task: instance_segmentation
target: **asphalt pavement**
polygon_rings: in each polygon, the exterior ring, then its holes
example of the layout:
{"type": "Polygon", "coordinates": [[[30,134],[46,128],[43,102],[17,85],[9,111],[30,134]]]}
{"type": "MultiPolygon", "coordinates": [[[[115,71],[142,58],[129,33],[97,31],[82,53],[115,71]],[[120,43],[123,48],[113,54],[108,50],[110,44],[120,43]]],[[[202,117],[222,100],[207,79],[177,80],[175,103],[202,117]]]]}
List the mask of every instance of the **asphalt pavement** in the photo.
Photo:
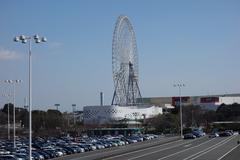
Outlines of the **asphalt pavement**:
{"type": "Polygon", "coordinates": [[[185,140],[174,137],[163,137],[150,141],[132,144],[130,145],[101,150],[90,152],[82,153],[62,158],[59,159],[64,160],[95,160],[99,159],[110,160],[144,160],[148,159],[155,160],[236,160],[240,159],[240,144],[237,144],[237,140],[240,139],[240,135],[232,135],[234,136],[224,137],[208,138],[207,136],[199,138],[189,140],[185,140]]]}

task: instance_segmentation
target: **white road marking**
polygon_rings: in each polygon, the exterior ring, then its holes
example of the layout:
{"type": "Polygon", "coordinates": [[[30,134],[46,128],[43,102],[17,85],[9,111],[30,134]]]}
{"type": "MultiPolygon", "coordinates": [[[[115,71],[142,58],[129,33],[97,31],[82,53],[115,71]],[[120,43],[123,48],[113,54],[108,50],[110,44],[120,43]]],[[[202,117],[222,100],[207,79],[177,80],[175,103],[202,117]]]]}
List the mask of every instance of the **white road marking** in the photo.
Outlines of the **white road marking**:
{"type": "MultiPolygon", "coordinates": [[[[188,141],[185,143],[178,144],[167,148],[164,148],[156,151],[150,152],[149,152],[145,154],[130,158],[127,160],[132,160],[142,157],[155,153],[163,151],[169,149],[179,146],[189,143],[188,141]]],[[[132,154],[130,153],[125,153],[127,154],[118,155],[110,158],[122,157],[120,156],[124,155],[132,154]]],[[[192,140],[191,142],[198,140],[199,139],[194,139],[196,140],[192,140]]],[[[140,151],[142,151],[141,149],[140,151]]]]}
{"type": "MultiPolygon", "coordinates": [[[[106,152],[102,152],[98,153],[100,152],[97,153],[83,156],[80,157],[82,158],[92,157],[95,156],[101,156],[103,154],[109,153],[113,153],[118,152],[120,148],[115,149],[117,150],[106,150],[106,152]]],[[[74,158],[70,158],[70,160],[77,160],[80,158],[78,157],[72,157],[74,158]]],[[[155,144],[160,142],[162,141],[156,141],[152,143],[151,144],[155,144]]],[[[146,144],[142,144],[142,146],[146,146],[149,145],[149,143],[144,143],[146,144]]],[[[179,141],[183,141],[181,140],[176,140],[178,141],[169,142],[172,143],[179,141]]],[[[173,138],[172,137],[164,139],[165,140],[173,138]]],[[[147,148],[143,149],[141,150],[144,150],[149,149],[147,148]]],[[[163,145],[170,144],[168,143],[164,144],[161,145],[163,145]]],[[[138,145],[134,146],[132,147],[138,147],[136,146],[138,145]]],[[[153,147],[148,147],[151,148],[153,147]]],[[[139,149],[138,151],[140,151],[139,149]]]]}
{"type": "MultiPolygon", "coordinates": [[[[119,157],[127,155],[134,153],[141,152],[145,150],[146,150],[159,147],[162,146],[163,146],[173,143],[178,142],[176,141],[172,141],[174,142],[166,143],[161,145],[161,144],[157,146],[150,147],[138,150],[126,153],[122,154],[121,154],[107,158],[103,159],[106,160],[107,160],[119,157]]],[[[183,140],[179,140],[177,141],[181,141],[183,140]]],[[[184,142],[183,144],[185,144],[184,142]]]]}
{"type": "Polygon", "coordinates": [[[239,145],[238,143],[238,145],[234,147],[222,156],[216,160],[221,160],[223,158],[228,154],[238,147],[239,145]]]}
{"type": "MultiPolygon", "coordinates": [[[[163,148],[163,149],[151,152],[138,156],[131,158],[130,158],[127,160],[132,160],[142,157],[155,153],[169,149],[179,146],[184,145],[182,144],[186,144],[187,143],[183,143],[181,144],[177,144],[177,145],[166,148],[163,148]]],[[[194,141],[198,140],[196,139],[194,140],[192,141],[194,141]]]]}
{"type": "Polygon", "coordinates": [[[232,139],[234,138],[231,137],[226,138],[228,139],[224,139],[224,140],[217,143],[209,147],[204,149],[205,150],[201,150],[201,151],[194,154],[190,156],[185,158],[184,160],[189,160],[187,159],[193,158],[191,160],[195,159],[207,153],[216,148],[217,148],[222,145],[226,143],[232,139]],[[194,157],[195,156],[197,157],[194,157]]]}
{"type": "Polygon", "coordinates": [[[211,141],[215,139],[210,139],[212,140],[207,141],[196,146],[191,147],[180,151],[173,154],[171,154],[167,156],[163,157],[157,160],[167,159],[165,158],[167,158],[175,155],[186,151],[200,146],[207,143],[211,142],[211,141]]]}
{"type": "Polygon", "coordinates": [[[184,147],[188,147],[192,145],[193,144],[187,144],[189,145],[185,145],[184,147]]]}

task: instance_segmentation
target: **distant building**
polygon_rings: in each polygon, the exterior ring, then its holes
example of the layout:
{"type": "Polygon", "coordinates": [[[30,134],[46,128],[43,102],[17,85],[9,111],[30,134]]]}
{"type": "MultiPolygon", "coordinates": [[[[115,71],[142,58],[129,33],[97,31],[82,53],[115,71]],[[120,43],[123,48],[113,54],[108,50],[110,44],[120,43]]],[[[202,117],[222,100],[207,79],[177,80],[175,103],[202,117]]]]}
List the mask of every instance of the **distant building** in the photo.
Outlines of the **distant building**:
{"type": "Polygon", "coordinates": [[[68,122],[68,125],[72,125],[76,123],[82,123],[83,121],[83,111],[76,111],[72,112],[64,112],[63,114],[64,120],[65,118],[68,122]]]}
{"type": "MultiPolygon", "coordinates": [[[[236,103],[240,104],[240,94],[225,94],[223,95],[216,95],[198,96],[183,96],[182,95],[181,100],[183,106],[192,105],[198,105],[206,109],[215,110],[223,103],[228,105],[231,104],[236,103]]],[[[143,98],[143,103],[148,104],[156,105],[166,108],[166,106],[179,106],[180,98],[181,97],[150,97],[148,98],[143,98]]]]}
{"type": "Polygon", "coordinates": [[[84,124],[116,124],[120,121],[127,119],[128,121],[137,120],[148,118],[150,118],[159,114],[162,114],[162,108],[157,106],[153,106],[146,105],[148,106],[143,105],[137,106],[124,106],[111,105],[107,106],[85,106],[83,110],[84,116],[83,114],[84,120],[84,124]]]}
{"type": "Polygon", "coordinates": [[[83,122],[83,111],[76,111],[74,112],[75,116],[76,122],[83,122]]]}

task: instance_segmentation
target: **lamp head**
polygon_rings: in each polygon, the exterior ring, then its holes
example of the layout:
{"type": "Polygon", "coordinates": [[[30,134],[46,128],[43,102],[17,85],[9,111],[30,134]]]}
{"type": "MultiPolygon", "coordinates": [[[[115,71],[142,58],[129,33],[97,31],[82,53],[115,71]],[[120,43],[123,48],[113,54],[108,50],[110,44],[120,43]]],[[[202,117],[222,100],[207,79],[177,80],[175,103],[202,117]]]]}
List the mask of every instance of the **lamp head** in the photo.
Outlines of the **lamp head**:
{"type": "Polygon", "coordinates": [[[37,35],[34,35],[34,39],[37,41],[39,38],[40,40],[39,35],[35,34],[37,35]]]}
{"type": "Polygon", "coordinates": [[[22,43],[26,44],[24,43],[27,43],[27,39],[23,39],[22,42],[22,43]]]}
{"type": "Polygon", "coordinates": [[[13,81],[11,80],[5,80],[5,83],[13,83],[13,81]]]}
{"type": "Polygon", "coordinates": [[[23,35],[22,35],[18,38],[23,41],[24,40],[27,38],[23,35]]]}
{"type": "Polygon", "coordinates": [[[47,42],[47,38],[46,37],[42,37],[41,41],[43,42],[47,42]]]}
{"type": "Polygon", "coordinates": [[[23,81],[21,80],[16,80],[16,83],[21,83],[23,81]]]}
{"type": "Polygon", "coordinates": [[[20,41],[20,37],[16,36],[15,38],[14,36],[14,40],[15,42],[19,42],[20,41]]]}
{"type": "Polygon", "coordinates": [[[39,39],[35,39],[35,43],[41,43],[41,40],[39,39]]]}

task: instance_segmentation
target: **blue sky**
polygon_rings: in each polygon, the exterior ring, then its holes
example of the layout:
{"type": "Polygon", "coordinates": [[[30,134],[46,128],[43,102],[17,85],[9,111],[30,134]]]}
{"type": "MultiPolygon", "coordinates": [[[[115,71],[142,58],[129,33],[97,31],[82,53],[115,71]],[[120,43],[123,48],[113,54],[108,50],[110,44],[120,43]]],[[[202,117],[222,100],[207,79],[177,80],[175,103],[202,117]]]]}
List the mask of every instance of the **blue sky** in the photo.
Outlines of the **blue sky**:
{"type": "MultiPolygon", "coordinates": [[[[13,37],[21,34],[47,36],[48,42],[44,44],[33,44],[33,109],[44,109],[53,108],[53,104],[60,103],[60,111],[71,111],[71,104],[75,103],[79,109],[86,105],[94,105],[99,104],[99,92],[103,91],[105,95],[105,104],[110,104],[113,93],[112,69],[111,54],[114,25],[119,15],[127,15],[133,25],[136,36],[139,58],[139,84],[143,97],[170,96],[175,96],[179,93],[173,84],[179,82],[187,84],[183,91],[183,95],[200,95],[213,94],[240,93],[240,76],[239,72],[240,52],[240,0],[203,0],[199,1],[157,0],[93,0],[33,1],[19,1],[1,0],[0,7],[0,80],[11,79],[22,79],[24,82],[16,87],[16,104],[22,106],[25,98],[28,94],[27,65],[28,61],[27,46],[22,44],[13,42],[13,37]]],[[[0,89],[1,93],[6,93],[10,88],[5,84],[1,83],[0,89]]],[[[6,102],[6,98],[0,97],[0,106],[6,102]]]]}

